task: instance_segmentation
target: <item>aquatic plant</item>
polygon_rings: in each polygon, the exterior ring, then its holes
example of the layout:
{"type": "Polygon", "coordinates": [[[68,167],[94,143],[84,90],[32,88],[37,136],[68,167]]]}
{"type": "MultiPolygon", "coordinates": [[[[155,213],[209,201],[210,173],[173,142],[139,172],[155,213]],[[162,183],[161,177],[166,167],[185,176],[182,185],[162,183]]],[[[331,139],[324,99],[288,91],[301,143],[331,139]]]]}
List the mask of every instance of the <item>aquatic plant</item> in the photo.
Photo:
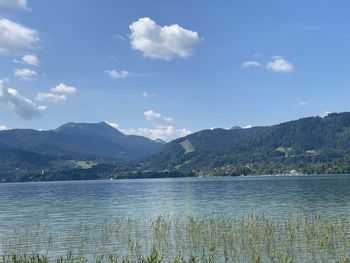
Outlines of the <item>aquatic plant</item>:
{"type": "Polygon", "coordinates": [[[285,263],[298,262],[350,262],[349,252],[350,246],[350,217],[345,216],[330,218],[320,215],[310,216],[292,216],[287,219],[277,219],[254,214],[238,218],[234,216],[191,216],[183,218],[179,217],[160,216],[153,218],[120,217],[106,220],[104,224],[100,225],[81,223],[74,228],[57,233],[50,232],[48,226],[38,225],[34,228],[29,230],[17,230],[13,233],[2,238],[0,249],[2,256],[0,263],[15,262],[109,262],[176,262],[281,262],[285,263]]]}

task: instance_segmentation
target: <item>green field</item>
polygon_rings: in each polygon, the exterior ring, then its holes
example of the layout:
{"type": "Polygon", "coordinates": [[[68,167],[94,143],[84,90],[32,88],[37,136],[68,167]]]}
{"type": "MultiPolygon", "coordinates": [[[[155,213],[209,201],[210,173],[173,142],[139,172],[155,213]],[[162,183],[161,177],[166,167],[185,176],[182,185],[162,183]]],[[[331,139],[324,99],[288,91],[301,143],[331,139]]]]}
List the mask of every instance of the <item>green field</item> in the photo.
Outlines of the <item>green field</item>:
{"type": "Polygon", "coordinates": [[[195,151],[195,150],[191,142],[187,140],[183,141],[180,144],[183,148],[185,150],[185,154],[187,154],[195,151]]]}
{"type": "Polygon", "coordinates": [[[279,147],[275,149],[277,151],[285,154],[285,157],[289,157],[293,155],[293,149],[289,147],[287,148],[283,147],[279,147]]]}
{"type": "Polygon", "coordinates": [[[73,169],[79,168],[84,169],[89,169],[96,165],[97,163],[90,161],[72,160],[56,160],[52,162],[52,164],[53,166],[60,169],[68,169],[66,168],[73,169]]]}

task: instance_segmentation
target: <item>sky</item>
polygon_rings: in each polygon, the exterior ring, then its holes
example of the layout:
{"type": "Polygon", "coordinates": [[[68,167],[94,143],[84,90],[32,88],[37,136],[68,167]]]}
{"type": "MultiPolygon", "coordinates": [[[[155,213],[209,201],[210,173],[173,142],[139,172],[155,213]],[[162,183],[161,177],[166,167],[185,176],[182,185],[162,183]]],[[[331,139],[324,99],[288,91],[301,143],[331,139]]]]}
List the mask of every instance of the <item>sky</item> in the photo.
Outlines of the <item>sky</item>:
{"type": "Polygon", "coordinates": [[[136,134],[168,141],[204,129],[213,128],[247,127],[273,124],[309,116],[322,116],[330,112],[350,111],[350,2],[346,0],[303,0],[224,0],[220,1],[200,0],[124,0],[73,0],[48,1],[36,0],[0,0],[0,129],[29,128],[49,130],[68,122],[105,122],[127,134],[136,134]]]}

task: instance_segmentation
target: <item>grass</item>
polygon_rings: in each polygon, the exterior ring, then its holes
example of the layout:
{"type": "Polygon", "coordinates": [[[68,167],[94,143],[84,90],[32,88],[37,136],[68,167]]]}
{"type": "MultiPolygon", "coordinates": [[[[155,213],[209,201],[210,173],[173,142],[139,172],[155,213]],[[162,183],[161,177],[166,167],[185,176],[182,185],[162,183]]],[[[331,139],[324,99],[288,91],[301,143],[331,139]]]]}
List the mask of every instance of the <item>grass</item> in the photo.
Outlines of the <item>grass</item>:
{"type": "Polygon", "coordinates": [[[75,162],[76,167],[84,169],[88,169],[93,167],[93,166],[97,164],[97,163],[89,161],[72,161],[75,162]]]}
{"type": "Polygon", "coordinates": [[[73,169],[74,168],[89,169],[96,165],[97,163],[90,161],[71,160],[56,160],[51,163],[57,168],[63,169],[65,168],[69,168],[73,169]]]}
{"type": "Polygon", "coordinates": [[[288,147],[289,148],[283,147],[279,147],[275,149],[277,151],[285,154],[285,157],[291,157],[293,154],[293,149],[288,147]]]}
{"type": "Polygon", "coordinates": [[[175,166],[176,169],[178,170],[184,165],[191,163],[191,160],[188,160],[183,163],[175,166]]]}
{"type": "Polygon", "coordinates": [[[195,150],[191,142],[187,140],[185,140],[180,143],[180,144],[183,148],[185,150],[185,154],[187,154],[195,151],[195,150]]]}
{"type": "Polygon", "coordinates": [[[14,262],[73,262],[98,262],[149,263],[172,262],[176,263],[185,262],[211,263],[216,262],[279,262],[283,263],[302,262],[329,262],[350,263],[350,216],[329,218],[321,216],[294,216],[287,219],[279,220],[256,215],[250,215],[242,218],[215,216],[190,216],[185,218],[177,217],[160,216],[152,219],[125,217],[107,220],[103,225],[80,224],[73,229],[52,233],[45,227],[40,225],[31,230],[19,230],[3,239],[0,248],[3,255],[0,259],[0,263],[14,262]]]}

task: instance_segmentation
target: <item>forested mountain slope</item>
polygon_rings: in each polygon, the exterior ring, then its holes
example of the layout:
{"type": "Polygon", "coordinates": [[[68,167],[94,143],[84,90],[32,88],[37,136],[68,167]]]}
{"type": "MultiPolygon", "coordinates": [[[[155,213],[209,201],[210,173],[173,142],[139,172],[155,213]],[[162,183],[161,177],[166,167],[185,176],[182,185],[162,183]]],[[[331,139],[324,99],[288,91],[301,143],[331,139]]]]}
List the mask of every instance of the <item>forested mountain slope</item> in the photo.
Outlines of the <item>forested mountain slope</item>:
{"type": "Polygon", "coordinates": [[[248,129],[234,129],[226,130],[222,129],[206,130],[195,133],[183,138],[178,139],[169,143],[158,153],[145,160],[144,167],[163,169],[168,169],[175,167],[184,169],[211,168],[221,167],[227,165],[247,165],[259,163],[271,163],[290,164],[300,162],[330,161],[350,155],[350,113],[334,113],[324,117],[311,117],[283,123],[277,125],[262,127],[255,127],[248,129]]]}

